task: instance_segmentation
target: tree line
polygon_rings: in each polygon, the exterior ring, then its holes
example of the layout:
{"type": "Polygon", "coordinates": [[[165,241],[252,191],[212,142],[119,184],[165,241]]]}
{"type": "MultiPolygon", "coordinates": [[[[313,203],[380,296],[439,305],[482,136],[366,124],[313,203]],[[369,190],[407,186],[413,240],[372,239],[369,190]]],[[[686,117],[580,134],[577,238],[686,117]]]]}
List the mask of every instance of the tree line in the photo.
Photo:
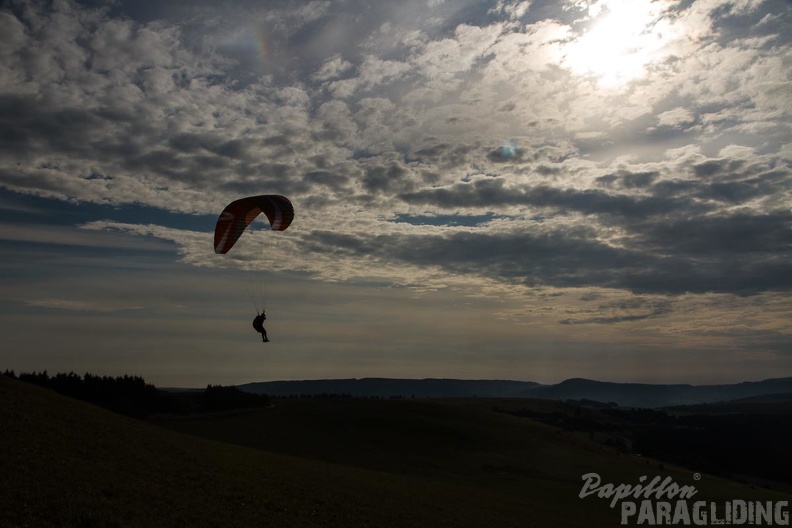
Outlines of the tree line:
{"type": "Polygon", "coordinates": [[[47,371],[15,374],[15,371],[6,370],[3,375],[50,389],[60,394],[94,404],[118,413],[137,418],[144,418],[150,415],[163,413],[178,414],[197,412],[219,411],[232,409],[270,406],[270,398],[266,395],[247,393],[234,386],[209,385],[202,391],[169,392],[157,388],[139,376],[100,376],[88,373],[81,376],[73,372],[49,375],[47,371]]]}

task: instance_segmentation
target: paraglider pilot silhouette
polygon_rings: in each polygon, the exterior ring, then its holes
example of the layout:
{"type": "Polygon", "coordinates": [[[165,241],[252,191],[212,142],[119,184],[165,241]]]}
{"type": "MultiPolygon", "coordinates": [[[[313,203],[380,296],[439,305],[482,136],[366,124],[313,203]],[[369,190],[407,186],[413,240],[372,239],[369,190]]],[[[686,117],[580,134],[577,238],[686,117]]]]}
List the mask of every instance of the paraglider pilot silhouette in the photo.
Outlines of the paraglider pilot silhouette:
{"type": "MultiPolygon", "coordinates": [[[[294,219],[294,209],[288,198],[278,195],[260,195],[237,200],[227,205],[218,218],[214,235],[214,244],[215,252],[219,254],[226,254],[232,248],[249,225],[262,213],[269,219],[270,231],[285,231],[294,219]]],[[[257,315],[253,321],[253,328],[261,334],[263,342],[270,342],[263,324],[266,319],[265,310],[264,280],[260,280],[255,288],[262,291],[253,291],[249,292],[255,307],[257,315]]],[[[267,236],[262,238],[262,255],[267,252],[271,238],[267,236]]]]}
{"type": "Polygon", "coordinates": [[[263,327],[263,323],[266,319],[266,315],[262,312],[261,314],[257,314],[253,321],[252,325],[256,331],[262,334],[262,342],[269,342],[267,335],[266,329],[263,327]]]}

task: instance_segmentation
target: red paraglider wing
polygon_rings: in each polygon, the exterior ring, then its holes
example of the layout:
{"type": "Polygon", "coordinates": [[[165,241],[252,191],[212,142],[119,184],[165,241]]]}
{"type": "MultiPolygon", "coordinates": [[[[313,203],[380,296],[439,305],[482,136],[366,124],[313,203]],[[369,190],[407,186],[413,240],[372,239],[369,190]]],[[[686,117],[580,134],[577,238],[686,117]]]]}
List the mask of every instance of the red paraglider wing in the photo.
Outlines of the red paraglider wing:
{"type": "Polygon", "coordinates": [[[227,205],[217,220],[214,238],[215,253],[224,254],[231,249],[249,224],[262,212],[266,215],[273,230],[283,231],[290,225],[294,217],[294,210],[292,204],[286,197],[278,195],[261,195],[237,200],[227,205]]]}

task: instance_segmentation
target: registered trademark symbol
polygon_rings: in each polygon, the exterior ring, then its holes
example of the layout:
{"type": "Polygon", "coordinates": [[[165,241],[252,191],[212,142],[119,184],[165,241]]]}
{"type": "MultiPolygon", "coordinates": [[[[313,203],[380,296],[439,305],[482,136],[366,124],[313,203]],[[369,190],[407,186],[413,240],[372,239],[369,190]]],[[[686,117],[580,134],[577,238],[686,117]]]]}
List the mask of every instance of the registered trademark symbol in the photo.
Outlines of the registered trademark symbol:
{"type": "Polygon", "coordinates": [[[693,478],[697,481],[701,479],[701,474],[699,473],[694,473],[693,478]]]}

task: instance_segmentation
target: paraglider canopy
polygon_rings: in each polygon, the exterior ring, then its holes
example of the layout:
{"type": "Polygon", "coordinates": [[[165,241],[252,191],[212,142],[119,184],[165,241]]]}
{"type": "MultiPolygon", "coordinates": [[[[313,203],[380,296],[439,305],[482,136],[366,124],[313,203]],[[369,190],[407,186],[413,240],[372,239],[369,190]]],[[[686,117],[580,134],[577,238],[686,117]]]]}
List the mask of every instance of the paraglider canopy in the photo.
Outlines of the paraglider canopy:
{"type": "Polygon", "coordinates": [[[273,231],[282,231],[288,228],[294,218],[294,209],[289,199],[280,195],[262,195],[239,199],[227,205],[219,217],[217,221],[214,237],[215,252],[219,254],[226,254],[234,245],[246,228],[259,214],[264,213],[268,219],[273,231]]]}

